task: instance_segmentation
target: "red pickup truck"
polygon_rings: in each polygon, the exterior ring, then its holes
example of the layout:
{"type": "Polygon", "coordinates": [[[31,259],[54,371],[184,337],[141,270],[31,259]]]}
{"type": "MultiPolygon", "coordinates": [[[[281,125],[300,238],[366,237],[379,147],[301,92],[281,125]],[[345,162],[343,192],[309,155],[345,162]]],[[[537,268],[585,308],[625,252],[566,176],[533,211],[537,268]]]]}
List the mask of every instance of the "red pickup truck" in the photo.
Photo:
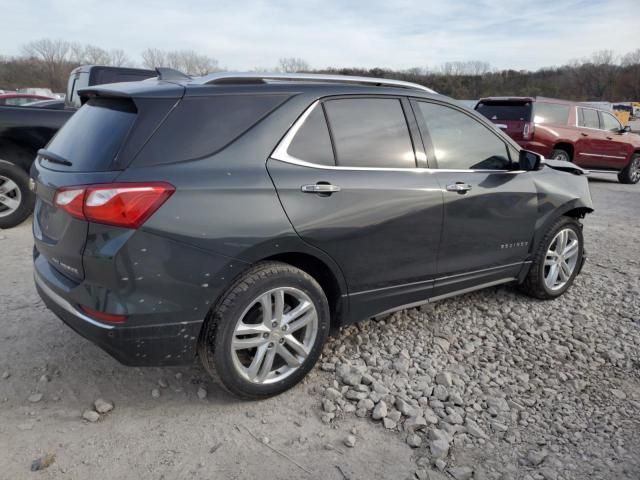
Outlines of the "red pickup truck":
{"type": "Polygon", "coordinates": [[[615,172],[620,182],[632,184],[640,182],[640,135],[631,133],[629,127],[623,127],[614,115],[607,111],[585,104],[541,97],[490,97],[478,100],[475,110],[489,119],[523,147],[549,158],[570,161],[589,170],[615,172]]]}

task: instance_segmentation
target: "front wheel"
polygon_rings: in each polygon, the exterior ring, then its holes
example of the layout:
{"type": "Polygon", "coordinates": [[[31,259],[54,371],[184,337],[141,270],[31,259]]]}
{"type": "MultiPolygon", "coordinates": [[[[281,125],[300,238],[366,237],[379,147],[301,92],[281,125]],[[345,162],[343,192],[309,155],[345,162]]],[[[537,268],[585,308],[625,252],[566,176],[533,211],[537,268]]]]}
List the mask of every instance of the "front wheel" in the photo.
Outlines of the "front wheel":
{"type": "Polygon", "coordinates": [[[563,294],[572,284],[580,269],[583,260],[584,250],[584,242],[580,223],[576,219],[569,217],[562,217],[549,229],[540,243],[527,276],[521,287],[524,292],[539,299],[553,299],[563,294]]]}
{"type": "Polygon", "coordinates": [[[631,159],[628,165],[618,174],[618,178],[620,183],[627,184],[637,184],[640,180],[640,154],[634,154],[631,159]]]}
{"type": "Polygon", "coordinates": [[[31,214],[35,201],[35,197],[29,189],[29,177],[27,173],[19,167],[7,161],[0,160],[0,228],[11,228],[21,223],[31,214]]]}
{"type": "Polygon", "coordinates": [[[330,323],[330,312],[327,299],[320,285],[307,273],[290,265],[278,262],[263,262],[252,268],[236,281],[218,303],[205,323],[199,344],[199,354],[204,367],[211,375],[218,379],[227,390],[238,397],[249,399],[259,399],[279,394],[297,384],[315,364],[328,335],[330,323]]]}

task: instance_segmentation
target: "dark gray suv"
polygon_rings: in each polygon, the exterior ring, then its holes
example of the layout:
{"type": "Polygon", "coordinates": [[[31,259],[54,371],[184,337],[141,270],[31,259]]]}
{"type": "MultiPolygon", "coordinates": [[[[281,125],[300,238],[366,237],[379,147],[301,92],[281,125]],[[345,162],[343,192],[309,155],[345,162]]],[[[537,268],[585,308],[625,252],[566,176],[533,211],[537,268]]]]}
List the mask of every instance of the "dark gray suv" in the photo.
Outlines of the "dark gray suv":
{"type": "Polygon", "coordinates": [[[230,392],[247,399],[275,395],[296,384],[315,364],[329,331],[362,319],[481,288],[512,282],[539,299],[552,299],[562,294],[572,283],[585,258],[580,219],[593,210],[586,178],[580,168],[564,162],[553,162],[521,149],[483,117],[420,85],[381,79],[309,75],[216,74],[194,79],[160,68],[158,79],[84,89],[82,107],[39,154],[32,168],[32,187],[38,195],[33,223],[35,283],[43,300],[64,322],[127,365],[171,365],[192,362],[196,355],[230,392]]]}

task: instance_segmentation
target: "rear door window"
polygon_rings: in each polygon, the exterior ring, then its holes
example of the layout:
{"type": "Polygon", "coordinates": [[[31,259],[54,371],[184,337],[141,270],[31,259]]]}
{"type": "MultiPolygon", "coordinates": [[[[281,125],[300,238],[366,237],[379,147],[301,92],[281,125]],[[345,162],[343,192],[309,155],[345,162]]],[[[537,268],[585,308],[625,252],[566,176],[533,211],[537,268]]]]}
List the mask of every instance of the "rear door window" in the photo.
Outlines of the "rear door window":
{"type": "Polygon", "coordinates": [[[546,124],[567,125],[569,114],[570,109],[569,105],[556,104],[541,102],[536,102],[534,108],[534,123],[546,124]]]}
{"type": "Polygon", "coordinates": [[[581,113],[579,116],[579,126],[588,128],[599,129],[600,127],[599,119],[597,110],[589,108],[579,108],[581,113]]]}
{"type": "Polygon", "coordinates": [[[334,155],[328,128],[326,121],[324,112],[321,103],[315,106],[298,131],[288,147],[287,152],[291,156],[304,161],[324,165],[331,166],[335,165],[334,155]]]}
{"type": "Polygon", "coordinates": [[[532,101],[492,101],[490,102],[479,102],[475,109],[485,117],[493,121],[499,120],[508,121],[522,121],[529,122],[531,118],[532,106],[532,101]]]}
{"type": "Polygon", "coordinates": [[[380,168],[415,168],[416,164],[413,146],[403,108],[399,99],[391,98],[351,98],[325,101],[326,113],[334,143],[337,165],[342,166],[380,168]]]}
{"type": "Polygon", "coordinates": [[[418,102],[419,112],[423,119],[433,146],[438,168],[443,169],[466,170],[505,170],[509,168],[511,163],[505,143],[495,134],[478,121],[463,113],[452,108],[432,103],[418,102]]]}
{"type": "MultiPolygon", "coordinates": [[[[134,103],[128,99],[106,98],[92,98],[70,118],[54,137],[46,149],[71,163],[72,165],[61,167],[65,170],[74,171],[106,171],[111,170],[118,152],[135,121],[137,113],[134,103]]],[[[57,169],[62,166],[58,164],[51,164],[50,167],[57,169]]]]}

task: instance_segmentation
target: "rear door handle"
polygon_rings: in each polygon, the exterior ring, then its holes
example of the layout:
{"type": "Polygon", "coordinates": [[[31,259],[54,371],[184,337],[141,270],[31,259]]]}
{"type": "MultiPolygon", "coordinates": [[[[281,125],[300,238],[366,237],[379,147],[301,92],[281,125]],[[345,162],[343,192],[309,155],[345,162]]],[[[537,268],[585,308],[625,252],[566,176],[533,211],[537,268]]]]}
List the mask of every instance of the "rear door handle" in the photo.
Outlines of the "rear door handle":
{"type": "Polygon", "coordinates": [[[326,183],[317,183],[315,184],[309,184],[301,186],[301,191],[305,193],[326,194],[330,194],[341,191],[341,187],[339,186],[326,183]]]}
{"type": "Polygon", "coordinates": [[[581,135],[585,137],[589,136],[588,135],[587,133],[581,132],[581,135]]]}
{"type": "Polygon", "coordinates": [[[446,190],[452,192],[456,192],[462,194],[466,193],[467,192],[472,189],[472,186],[466,183],[462,182],[456,182],[455,184],[451,184],[446,186],[446,190]]]}

